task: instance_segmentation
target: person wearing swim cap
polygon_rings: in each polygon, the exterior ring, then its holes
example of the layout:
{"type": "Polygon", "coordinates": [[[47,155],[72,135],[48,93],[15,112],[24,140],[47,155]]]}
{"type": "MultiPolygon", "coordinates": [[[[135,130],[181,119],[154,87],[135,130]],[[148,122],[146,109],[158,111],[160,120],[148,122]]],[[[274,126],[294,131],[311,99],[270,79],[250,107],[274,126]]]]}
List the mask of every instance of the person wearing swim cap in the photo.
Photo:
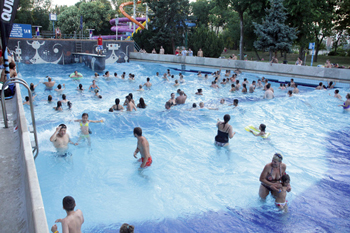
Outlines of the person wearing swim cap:
{"type": "MultiPolygon", "coordinates": [[[[267,196],[271,193],[274,197],[278,191],[282,188],[281,179],[281,178],[285,173],[286,175],[286,164],[282,163],[283,157],[280,153],[276,153],[273,156],[272,161],[273,162],[266,164],[262,172],[261,171],[260,179],[259,179],[261,183],[259,190],[259,195],[261,199],[265,200],[267,196]]],[[[291,192],[291,187],[292,186],[288,185],[287,192],[291,192]]]]}
{"type": "Polygon", "coordinates": [[[341,106],[342,106],[344,110],[345,110],[349,111],[350,109],[350,94],[349,92],[346,96],[346,100],[347,99],[344,103],[343,105],[338,105],[341,106]]]}
{"type": "Polygon", "coordinates": [[[70,138],[68,134],[66,133],[67,127],[65,124],[60,124],[56,129],[56,130],[52,136],[50,137],[50,141],[53,142],[54,147],[56,148],[58,152],[65,153],[68,149],[68,143],[75,145],[77,145],[77,143],[73,143],[70,138]]]}
{"type": "Polygon", "coordinates": [[[140,167],[140,168],[144,168],[152,165],[152,158],[150,154],[149,144],[147,140],[143,135],[142,137],[142,129],[139,127],[135,127],[133,131],[134,136],[137,138],[137,147],[133,155],[137,160],[137,155],[139,151],[141,155],[141,159],[139,161],[143,162],[142,163],[140,167]]]}

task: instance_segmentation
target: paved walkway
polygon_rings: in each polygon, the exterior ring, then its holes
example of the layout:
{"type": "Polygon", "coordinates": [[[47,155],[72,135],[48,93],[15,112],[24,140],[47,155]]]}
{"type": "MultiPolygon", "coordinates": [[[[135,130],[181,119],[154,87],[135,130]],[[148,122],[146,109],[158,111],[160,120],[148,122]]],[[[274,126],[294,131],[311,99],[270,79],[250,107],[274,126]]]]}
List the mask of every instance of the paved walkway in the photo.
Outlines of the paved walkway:
{"type": "Polygon", "coordinates": [[[0,106],[0,183],[0,195],[1,199],[0,204],[0,232],[7,233],[24,233],[28,232],[28,224],[27,220],[25,196],[24,165],[23,157],[19,153],[20,140],[18,131],[14,132],[17,116],[16,117],[15,97],[10,100],[5,100],[6,104],[9,122],[9,128],[4,128],[4,124],[2,112],[2,108],[0,106]]]}

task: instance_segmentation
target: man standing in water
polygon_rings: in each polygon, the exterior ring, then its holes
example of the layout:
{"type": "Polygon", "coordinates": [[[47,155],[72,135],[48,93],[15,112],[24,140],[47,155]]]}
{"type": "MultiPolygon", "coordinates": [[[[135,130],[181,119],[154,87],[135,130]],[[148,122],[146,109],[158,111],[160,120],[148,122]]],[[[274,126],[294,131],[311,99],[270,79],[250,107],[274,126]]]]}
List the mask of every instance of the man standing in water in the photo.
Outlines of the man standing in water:
{"type": "Polygon", "coordinates": [[[140,152],[141,156],[141,161],[142,163],[140,167],[143,168],[150,166],[152,163],[152,158],[150,154],[149,145],[148,141],[147,140],[143,135],[142,137],[142,129],[139,127],[135,127],[133,132],[138,141],[137,143],[137,147],[134,153],[134,157],[137,158],[137,153],[140,152]]]}
{"type": "Polygon", "coordinates": [[[57,126],[55,133],[50,137],[50,141],[53,142],[54,145],[58,152],[61,153],[66,156],[67,155],[66,152],[68,149],[68,143],[75,145],[77,145],[77,143],[74,144],[70,139],[69,135],[66,133],[67,127],[65,124],[60,124],[58,128],[57,126]]]}

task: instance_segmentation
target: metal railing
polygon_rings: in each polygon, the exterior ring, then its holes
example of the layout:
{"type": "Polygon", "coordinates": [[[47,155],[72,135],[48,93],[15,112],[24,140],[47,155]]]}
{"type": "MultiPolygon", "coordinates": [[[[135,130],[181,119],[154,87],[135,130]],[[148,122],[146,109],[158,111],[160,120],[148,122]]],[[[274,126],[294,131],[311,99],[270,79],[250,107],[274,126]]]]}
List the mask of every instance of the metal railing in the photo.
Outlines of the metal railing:
{"type": "MultiPolygon", "coordinates": [[[[3,116],[5,127],[6,128],[8,128],[8,122],[6,106],[5,101],[5,96],[4,92],[5,88],[11,84],[17,83],[21,84],[27,88],[28,92],[30,106],[32,122],[33,127],[33,131],[29,131],[34,134],[35,145],[33,146],[32,144],[32,151],[33,155],[35,152],[34,160],[38,155],[39,151],[37,134],[36,129],[35,117],[34,112],[33,102],[32,93],[27,83],[27,82],[22,79],[18,78],[10,78],[4,83],[2,87],[1,98],[1,103],[3,112],[3,116]]],[[[21,90],[17,90],[15,91],[19,91],[21,90]]]]}
{"type": "Polygon", "coordinates": [[[138,52],[139,52],[141,48],[140,47],[134,40],[134,46],[137,51],[138,52]]]}

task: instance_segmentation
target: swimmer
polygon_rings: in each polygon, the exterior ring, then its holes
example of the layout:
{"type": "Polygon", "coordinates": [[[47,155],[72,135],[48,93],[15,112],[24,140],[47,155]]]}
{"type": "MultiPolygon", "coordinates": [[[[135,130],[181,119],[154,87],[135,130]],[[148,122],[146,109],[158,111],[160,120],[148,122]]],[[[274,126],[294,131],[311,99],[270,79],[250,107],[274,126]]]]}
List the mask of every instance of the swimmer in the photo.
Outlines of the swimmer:
{"type": "Polygon", "coordinates": [[[198,71],[197,77],[202,77],[201,71],[198,71]]]}
{"type": "Polygon", "coordinates": [[[171,76],[170,70],[168,68],[167,70],[167,75],[170,76],[171,76]]]}
{"type": "Polygon", "coordinates": [[[144,91],[143,86],[144,85],[139,85],[139,89],[136,90],[138,91],[144,91]]]}
{"type": "Polygon", "coordinates": [[[224,85],[227,84],[226,81],[226,79],[223,79],[223,80],[220,84],[224,85]]]}
{"type": "Polygon", "coordinates": [[[242,84],[248,84],[250,82],[246,79],[248,78],[244,78],[244,80],[242,84]]]}
{"type": "Polygon", "coordinates": [[[32,83],[30,83],[30,89],[32,93],[32,96],[35,92],[35,88],[40,84],[35,85],[32,83]]]}
{"type": "Polygon", "coordinates": [[[266,88],[268,89],[266,90],[264,95],[264,99],[273,99],[274,98],[274,94],[271,90],[270,88],[270,84],[267,84],[266,88]]]}
{"type": "Polygon", "coordinates": [[[115,72],[114,71],[114,76],[115,78],[119,78],[117,73],[115,72]]]}
{"type": "Polygon", "coordinates": [[[134,109],[136,112],[137,110],[133,101],[132,100],[130,95],[129,95],[126,97],[128,102],[127,105],[127,111],[132,111],[134,109]]]}
{"type": "Polygon", "coordinates": [[[66,103],[69,101],[66,99],[66,95],[64,94],[63,93],[61,103],[66,103]]]}
{"type": "MultiPolygon", "coordinates": [[[[75,206],[76,206],[74,198],[70,196],[66,196],[63,200],[63,209],[66,211],[67,215],[65,218],[56,220],[55,223],[60,222],[61,222],[62,226],[62,229],[63,233],[69,233],[67,232],[74,233],[81,233],[81,227],[84,222],[84,219],[82,211],[78,209],[74,211],[75,206]]],[[[58,233],[56,224],[54,224],[50,230],[54,233],[58,233]]]]}
{"type": "Polygon", "coordinates": [[[175,100],[177,105],[178,104],[185,104],[187,97],[187,95],[183,92],[185,91],[180,91],[180,96],[178,96],[175,100]]]}
{"type": "Polygon", "coordinates": [[[84,89],[83,90],[83,86],[84,85],[80,84],[79,85],[77,88],[78,91],[83,91],[84,89]]]}
{"type": "Polygon", "coordinates": [[[138,108],[146,108],[147,105],[145,103],[143,98],[142,97],[139,99],[139,103],[137,105],[138,108]]]}
{"type": "MultiPolygon", "coordinates": [[[[282,175],[286,174],[286,164],[282,163],[283,157],[280,153],[275,153],[274,155],[271,163],[266,164],[261,174],[259,179],[261,183],[259,190],[259,195],[261,199],[265,200],[266,198],[269,195],[270,191],[273,196],[275,196],[282,187],[281,183],[280,183],[282,175]]],[[[291,192],[291,188],[289,184],[286,190],[287,192],[291,192]]]]}
{"type": "Polygon", "coordinates": [[[90,91],[94,91],[96,89],[101,89],[96,85],[96,81],[94,79],[92,82],[92,86],[91,84],[89,88],[90,91]]]}
{"type": "Polygon", "coordinates": [[[57,111],[62,111],[63,109],[62,110],[62,105],[61,101],[58,101],[57,104],[57,106],[52,108],[55,109],[57,111]]]}
{"type": "Polygon", "coordinates": [[[324,89],[323,84],[321,81],[318,86],[317,85],[316,90],[323,90],[324,89]]]}
{"type": "Polygon", "coordinates": [[[234,83],[236,82],[236,74],[233,74],[230,79],[231,82],[234,83]]]}
{"type": "Polygon", "coordinates": [[[48,97],[48,103],[51,103],[52,101],[52,96],[50,94],[48,97]]]}
{"type": "Polygon", "coordinates": [[[240,90],[241,84],[240,85],[239,80],[236,80],[236,88],[235,86],[236,91],[240,90]]]}
{"type": "MultiPolygon", "coordinates": [[[[133,95],[134,94],[130,93],[127,95],[131,97],[131,101],[135,106],[135,103],[133,99],[133,95]]],[[[123,105],[126,106],[128,106],[126,105],[130,102],[129,101],[128,99],[126,95],[125,100],[125,101],[123,105]]]]}
{"type": "Polygon", "coordinates": [[[205,106],[203,102],[200,102],[199,104],[199,108],[203,110],[205,109],[212,110],[217,110],[220,108],[215,108],[205,107],[205,106]]]}
{"type": "MultiPolygon", "coordinates": [[[[23,105],[30,105],[30,100],[29,96],[26,96],[25,98],[25,102],[23,102],[23,105]]],[[[34,101],[34,99],[37,95],[33,96],[32,97],[32,101],[34,101]]]]}
{"type": "Polygon", "coordinates": [[[208,74],[205,74],[204,78],[207,79],[208,79],[208,74]]]}
{"type": "Polygon", "coordinates": [[[350,110],[350,94],[349,92],[346,96],[346,100],[347,99],[344,103],[343,105],[338,105],[341,106],[342,106],[344,110],[350,110]]]}
{"type": "Polygon", "coordinates": [[[124,108],[120,103],[120,102],[119,98],[116,98],[115,101],[115,105],[114,105],[110,108],[112,108],[112,110],[120,111],[124,110],[124,108]]]}
{"type": "Polygon", "coordinates": [[[231,71],[230,70],[226,70],[225,75],[227,77],[229,77],[231,73],[231,71]]]}
{"type": "Polygon", "coordinates": [[[266,131],[266,125],[264,124],[260,124],[259,128],[260,132],[261,133],[255,134],[252,130],[248,131],[250,132],[255,136],[265,136],[266,134],[265,129],[266,131]]]}
{"type": "Polygon", "coordinates": [[[217,126],[218,130],[217,135],[215,138],[215,145],[223,147],[229,145],[229,138],[231,138],[232,139],[235,134],[232,129],[232,126],[227,123],[230,121],[230,115],[228,114],[227,113],[224,117],[224,122],[222,122],[218,119],[216,126],[217,126]]]}
{"type": "Polygon", "coordinates": [[[99,78],[99,75],[96,71],[94,74],[94,78],[97,79],[99,78]]]}
{"type": "Polygon", "coordinates": [[[335,87],[336,83],[334,81],[334,84],[332,80],[330,83],[329,81],[327,88],[332,89],[335,87]]]}
{"type": "Polygon", "coordinates": [[[284,88],[283,89],[283,84],[281,82],[280,85],[278,89],[279,89],[283,90],[284,88]]]}
{"type": "Polygon", "coordinates": [[[48,76],[47,75],[48,81],[49,82],[41,82],[46,86],[46,90],[52,90],[53,86],[55,85],[55,81],[52,81],[52,78],[48,76]]]}
{"type": "MultiPolygon", "coordinates": [[[[122,233],[134,233],[134,228],[136,228],[132,225],[130,225],[126,223],[124,223],[120,228],[119,232],[122,233]]],[[[163,50],[163,55],[164,53],[164,48],[163,50]]]]}
{"type": "Polygon", "coordinates": [[[293,94],[299,94],[298,84],[295,83],[294,85],[293,94]]]}
{"type": "Polygon", "coordinates": [[[279,209],[284,211],[285,212],[289,211],[288,210],[288,207],[286,199],[287,194],[290,182],[290,178],[288,174],[284,174],[281,178],[281,182],[282,186],[276,194],[275,197],[275,204],[279,209]]]}
{"type": "Polygon", "coordinates": [[[142,137],[142,130],[140,127],[136,127],[133,131],[134,136],[137,138],[137,146],[133,155],[137,160],[137,155],[139,151],[141,155],[141,160],[142,164],[141,164],[140,168],[144,168],[152,165],[152,158],[150,154],[150,150],[148,141],[147,140],[143,135],[142,137]]]}
{"type": "Polygon", "coordinates": [[[256,87],[256,81],[253,81],[251,85],[249,87],[249,93],[253,93],[256,87]]]}
{"type": "Polygon", "coordinates": [[[175,87],[180,85],[178,82],[177,78],[175,81],[174,87],[175,85],[175,87]]]}
{"type": "Polygon", "coordinates": [[[152,86],[152,82],[151,84],[150,79],[151,78],[147,77],[147,82],[142,86],[145,86],[149,88],[152,86]]]}
{"type": "Polygon", "coordinates": [[[99,93],[99,90],[97,89],[94,90],[95,95],[94,96],[98,98],[102,99],[102,97],[99,93]]]}
{"type": "Polygon", "coordinates": [[[56,130],[52,136],[50,137],[50,141],[53,142],[54,147],[56,148],[58,152],[65,154],[67,152],[68,148],[68,143],[75,145],[77,145],[77,143],[73,143],[70,139],[69,135],[66,133],[67,129],[67,126],[64,124],[60,124],[56,129],[56,130]]]}
{"type": "Polygon", "coordinates": [[[80,124],[81,129],[81,133],[79,138],[76,144],[78,144],[81,139],[87,139],[88,141],[88,145],[91,146],[91,142],[90,137],[91,132],[89,128],[89,123],[103,123],[103,120],[89,120],[88,117],[88,113],[83,113],[82,115],[82,119],[74,120],[74,122],[79,122],[80,124]]]}
{"type": "Polygon", "coordinates": [[[290,83],[290,87],[293,87],[294,89],[296,82],[295,84],[294,79],[291,79],[290,83]]]}
{"type": "Polygon", "coordinates": [[[219,87],[216,83],[216,81],[213,81],[210,87],[215,88],[219,88],[219,87]]]}
{"type": "Polygon", "coordinates": [[[231,84],[231,88],[230,92],[235,92],[236,90],[235,84],[231,84]]]}
{"type": "Polygon", "coordinates": [[[246,83],[243,83],[242,86],[243,86],[242,91],[242,93],[246,94],[247,92],[247,90],[246,83]]]}
{"type": "Polygon", "coordinates": [[[234,106],[233,109],[237,107],[238,107],[239,100],[238,99],[234,99],[233,102],[234,103],[227,106],[232,106],[233,105],[234,106]]]}
{"type": "Polygon", "coordinates": [[[121,79],[125,79],[125,72],[123,72],[122,76],[121,74],[121,79]]]}
{"type": "Polygon", "coordinates": [[[71,109],[72,108],[72,104],[69,100],[67,103],[68,109],[71,109]]]}
{"type": "Polygon", "coordinates": [[[171,97],[168,101],[171,105],[172,106],[176,105],[175,93],[171,93],[171,97]]]}
{"type": "Polygon", "coordinates": [[[166,102],[165,107],[168,111],[172,106],[170,102],[166,102]]]}
{"type": "Polygon", "coordinates": [[[165,72],[162,78],[167,81],[169,81],[168,77],[167,79],[167,74],[165,72]]]}
{"type": "Polygon", "coordinates": [[[134,81],[135,79],[135,75],[133,74],[129,74],[129,76],[128,80],[130,81],[134,81]]]}
{"type": "Polygon", "coordinates": [[[223,97],[220,101],[220,104],[225,104],[225,99],[223,97]]]}
{"type": "Polygon", "coordinates": [[[109,71],[106,71],[104,75],[103,76],[103,77],[108,78],[110,77],[110,75],[109,71]]]}
{"type": "Polygon", "coordinates": [[[159,72],[156,72],[156,76],[159,77],[159,72]]]}
{"type": "Polygon", "coordinates": [[[79,75],[77,70],[75,70],[74,73],[75,74],[69,77],[74,78],[79,78],[83,77],[80,73],[79,75]]]}
{"type": "Polygon", "coordinates": [[[262,88],[263,86],[262,82],[259,78],[258,80],[258,85],[257,83],[258,88],[262,88]]]}
{"type": "Polygon", "coordinates": [[[194,94],[199,95],[203,95],[202,89],[197,89],[197,92],[194,94]]]}
{"type": "Polygon", "coordinates": [[[288,96],[288,97],[292,97],[293,92],[291,91],[293,90],[290,90],[287,92],[288,96]]]}
{"type": "Polygon", "coordinates": [[[65,90],[65,84],[61,85],[62,84],[58,84],[57,88],[53,90],[55,90],[57,92],[61,92],[65,90]],[[62,85],[64,88],[62,90],[62,85]]]}
{"type": "Polygon", "coordinates": [[[184,83],[185,82],[184,79],[183,75],[180,73],[179,75],[179,79],[180,83],[184,83]]]}
{"type": "MultiPolygon", "coordinates": [[[[338,100],[342,100],[342,96],[339,94],[339,90],[338,89],[334,91],[334,95],[335,93],[334,97],[340,99],[338,100]]],[[[330,95],[330,94],[329,93],[329,95],[330,95]]]]}

